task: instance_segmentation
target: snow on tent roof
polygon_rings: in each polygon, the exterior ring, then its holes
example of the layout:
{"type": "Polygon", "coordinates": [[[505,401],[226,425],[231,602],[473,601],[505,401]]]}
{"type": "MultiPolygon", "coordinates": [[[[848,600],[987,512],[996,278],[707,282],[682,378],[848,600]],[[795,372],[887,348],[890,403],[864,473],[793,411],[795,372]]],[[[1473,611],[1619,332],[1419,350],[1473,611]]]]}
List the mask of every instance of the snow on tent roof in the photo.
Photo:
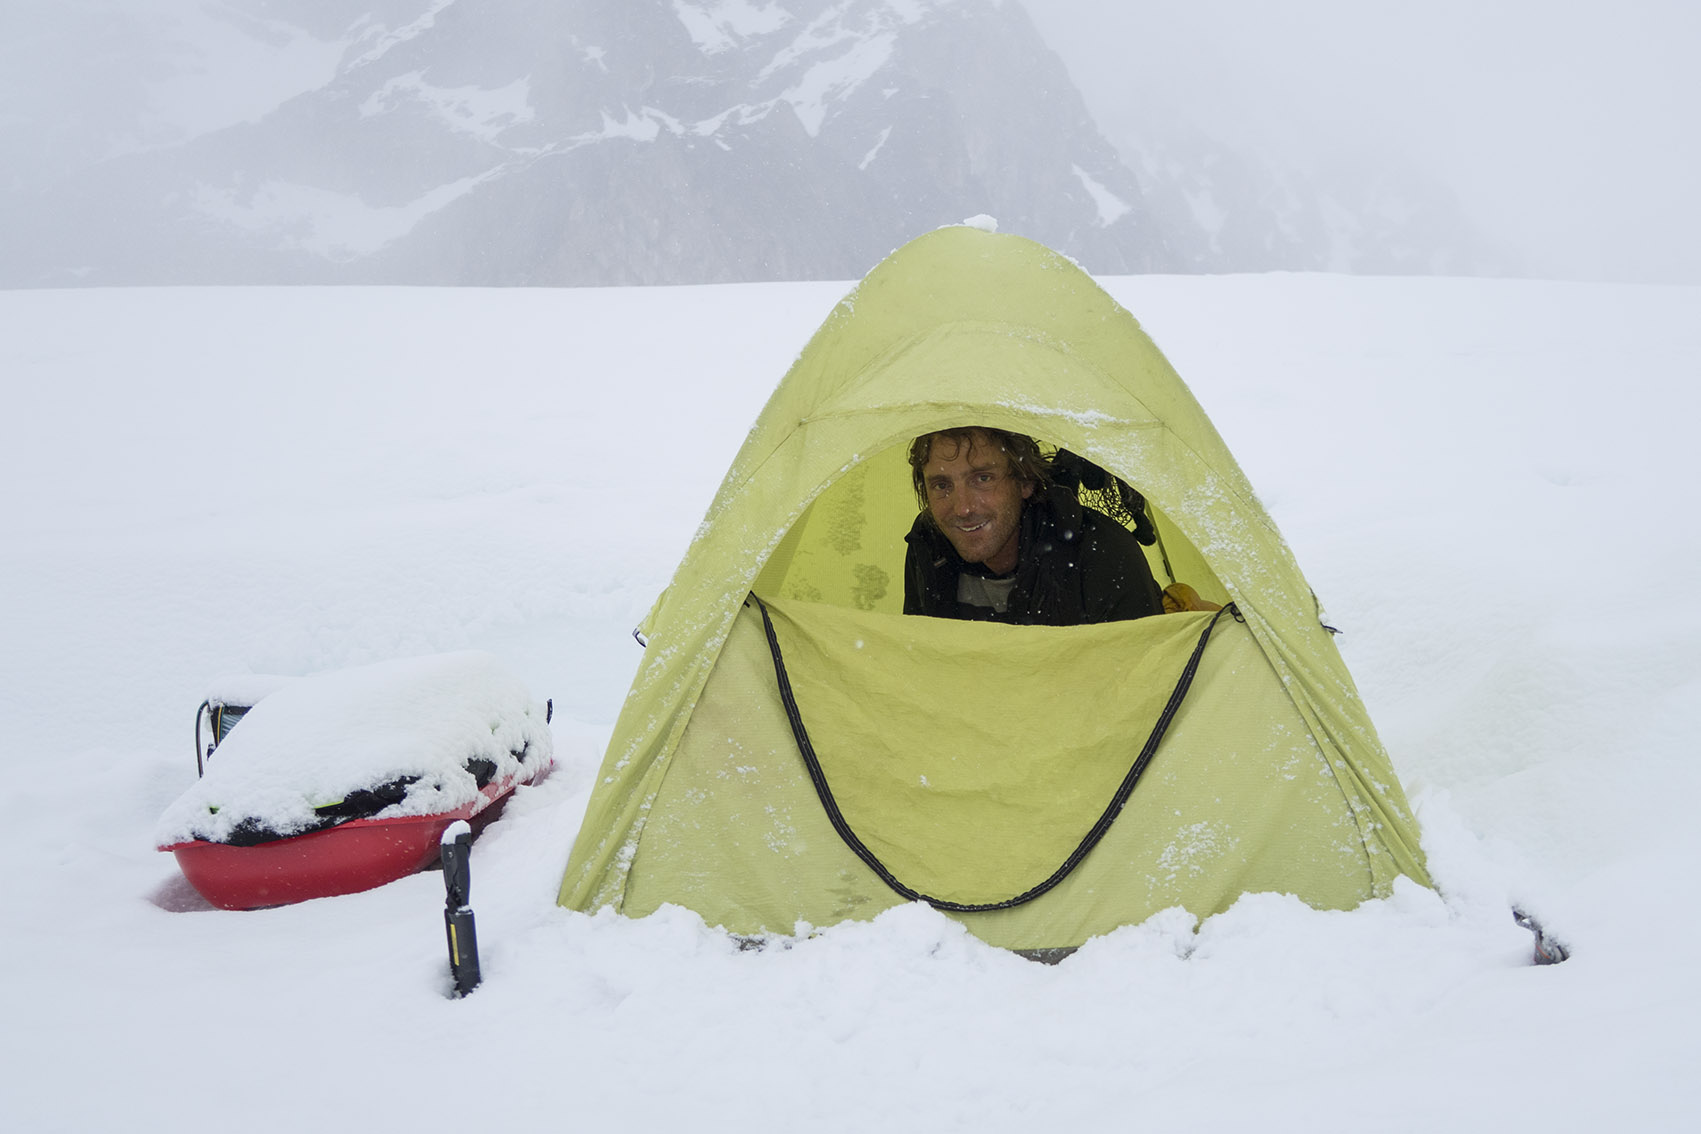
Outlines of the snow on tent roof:
{"type": "Polygon", "coordinates": [[[342,801],[348,794],[412,776],[404,798],[378,814],[385,818],[442,812],[474,802],[480,793],[468,760],[491,761],[500,777],[518,772],[523,754],[527,771],[547,764],[553,751],[544,707],[532,700],[524,685],[488,653],[471,651],[402,659],[303,677],[278,686],[243,717],[211,758],[205,775],[167,809],[155,832],[160,847],[191,840],[225,841],[246,821],[282,836],[312,828],[317,821],[314,808],[342,801]]]}

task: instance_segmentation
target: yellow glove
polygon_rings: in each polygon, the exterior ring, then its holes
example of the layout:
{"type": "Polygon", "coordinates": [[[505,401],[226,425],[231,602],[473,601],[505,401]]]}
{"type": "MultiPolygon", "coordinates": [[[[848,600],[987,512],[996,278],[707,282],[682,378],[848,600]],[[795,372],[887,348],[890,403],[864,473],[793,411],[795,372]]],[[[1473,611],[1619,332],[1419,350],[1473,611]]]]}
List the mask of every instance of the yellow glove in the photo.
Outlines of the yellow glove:
{"type": "Polygon", "coordinates": [[[1221,609],[1221,605],[1204,600],[1192,586],[1177,582],[1165,588],[1162,597],[1164,612],[1169,613],[1196,611],[1216,611],[1221,609]]]}

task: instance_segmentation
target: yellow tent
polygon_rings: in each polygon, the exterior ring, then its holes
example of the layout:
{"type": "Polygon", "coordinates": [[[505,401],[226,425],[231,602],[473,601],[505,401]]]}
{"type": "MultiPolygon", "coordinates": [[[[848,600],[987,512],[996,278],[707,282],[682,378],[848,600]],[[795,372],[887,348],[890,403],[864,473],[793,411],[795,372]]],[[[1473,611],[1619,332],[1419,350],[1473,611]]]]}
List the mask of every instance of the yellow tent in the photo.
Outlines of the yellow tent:
{"type": "Polygon", "coordinates": [[[647,651],[616,727],[560,889],[562,905],[642,915],[674,902],[737,934],[785,933],[871,915],[920,896],[988,941],[1024,951],[1063,948],[1177,904],[1204,918],[1251,891],[1289,892],[1320,908],[1348,908],[1387,891],[1398,874],[1429,884],[1402,790],[1293,557],[1202,409],[1135,320],[1068,259],[1025,239],[956,226],[916,239],[883,262],[833,310],[763,409],[668,588],[646,619],[647,651]],[[917,510],[903,449],[919,433],[978,424],[1027,434],[1095,461],[1142,492],[1161,536],[1149,555],[1160,585],[1178,578],[1231,609],[1085,627],[1017,627],[901,615],[904,537],[917,510]]]}

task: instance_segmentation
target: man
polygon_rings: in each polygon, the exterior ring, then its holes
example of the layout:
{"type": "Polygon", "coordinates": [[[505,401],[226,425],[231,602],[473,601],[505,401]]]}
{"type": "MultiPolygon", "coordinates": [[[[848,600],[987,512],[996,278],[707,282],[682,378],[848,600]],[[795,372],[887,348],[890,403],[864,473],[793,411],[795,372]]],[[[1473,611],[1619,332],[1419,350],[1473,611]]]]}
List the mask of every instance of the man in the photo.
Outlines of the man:
{"type": "Polygon", "coordinates": [[[914,439],[909,455],[913,481],[922,510],[906,539],[905,613],[1037,625],[1070,625],[1134,619],[1164,612],[1165,604],[1139,544],[1129,530],[1101,513],[1081,505],[1073,487],[1052,484],[1051,466],[1031,437],[980,427],[943,430],[914,439]]]}

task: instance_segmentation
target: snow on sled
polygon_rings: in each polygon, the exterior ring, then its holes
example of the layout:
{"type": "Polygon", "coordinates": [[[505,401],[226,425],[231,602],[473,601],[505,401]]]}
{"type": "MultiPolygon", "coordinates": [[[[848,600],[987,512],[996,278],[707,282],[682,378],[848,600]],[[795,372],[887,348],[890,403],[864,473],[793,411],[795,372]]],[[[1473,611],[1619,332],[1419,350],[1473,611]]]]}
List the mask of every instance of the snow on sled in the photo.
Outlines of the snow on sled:
{"type": "Polygon", "coordinates": [[[295,679],[249,677],[222,682],[197,713],[197,761],[202,762],[200,731],[203,718],[213,727],[201,778],[166,810],[155,833],[159,850],[173,852],[186,879],[208,902],[225,909],[253,909],[366,890],[418,871],[438,859],[439,838],[450,824],[464,819],[477,828],[493,819],[516,787],[541,780],[554,765],[548,707],[533,702],[524,686],[487,653],[467,652],[405,659],[295,679]]]}

